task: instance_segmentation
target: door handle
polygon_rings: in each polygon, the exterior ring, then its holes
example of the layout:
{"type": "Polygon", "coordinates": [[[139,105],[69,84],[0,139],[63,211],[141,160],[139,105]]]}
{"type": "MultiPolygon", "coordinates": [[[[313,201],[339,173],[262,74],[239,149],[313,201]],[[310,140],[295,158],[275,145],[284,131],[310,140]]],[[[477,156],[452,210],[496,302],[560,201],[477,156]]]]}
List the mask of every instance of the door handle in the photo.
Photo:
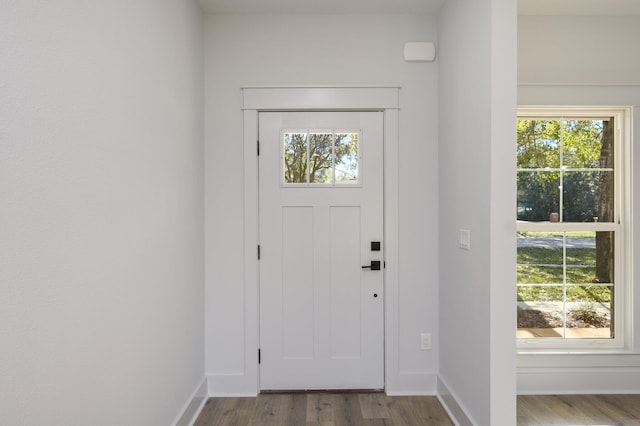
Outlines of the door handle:
{"type": "Polygon", "coordinates": [[[362,269],[379,270],[381,270],[381,261],[377,261],[373,260],[370,263],[370,265],[362,266],[362,269]]]}

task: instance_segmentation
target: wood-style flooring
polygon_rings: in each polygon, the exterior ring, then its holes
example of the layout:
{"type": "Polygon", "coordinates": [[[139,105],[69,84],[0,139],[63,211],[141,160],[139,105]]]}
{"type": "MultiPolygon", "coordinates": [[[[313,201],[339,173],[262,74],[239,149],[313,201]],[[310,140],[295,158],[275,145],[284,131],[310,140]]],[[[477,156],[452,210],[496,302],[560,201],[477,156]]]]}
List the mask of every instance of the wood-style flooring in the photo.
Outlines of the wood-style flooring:
{"type": "MultiPolygon", "coordinates": [[[[436,398],[431,396],[414,396],[390,397],[382,393],[301,392],[297,393],[264,393],[254,398],[209,398],[194,426],[298,426],[319,425],[328,426],[393,425],[420,426],[453,424],[436,398]]],[[[589,425],[608,426],[640,426],[640,395],[522,395],[517,397],[517,426],[589,425]]]]}
{"type": "Polygon", "coordinates": [[[423,425],[446,426],[453,425],[435,396],[404,396],[390,397],[383,393],[331,392],[302,392],[298,393],[263,393],[253,398],[209,398],[194,426],[268,426],[297,426],[320,425],[325,426],[396,425],[423,425]]]}
{"type": "Polygon", "coordinates": [[[538,425],[550,426],[561,425],[640,426],[640,395],[548,395],[524,396],[517,397],[517,414],[519,426],[538,425]]]}

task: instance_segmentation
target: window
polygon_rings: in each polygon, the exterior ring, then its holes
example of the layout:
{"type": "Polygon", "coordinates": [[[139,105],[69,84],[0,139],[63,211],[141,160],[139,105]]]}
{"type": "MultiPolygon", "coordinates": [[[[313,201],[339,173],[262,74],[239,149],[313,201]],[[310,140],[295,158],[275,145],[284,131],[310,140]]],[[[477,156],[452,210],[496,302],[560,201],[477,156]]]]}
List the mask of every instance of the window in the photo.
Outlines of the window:
{"type": "Polygon", "coordinates": [[[359,175],[358,171],[360,155],[360,131],[316,130],[282,130],[282,151],[281,160],[283,169],[282,174],[283,184],[298,186],[302,184],[306,186],[315,186],[359,184],[359,175]]]}
{"type": "Polygon", "coordinates": [[[529,347],[533,344],[546,348],[593,348],[595,344],[602,348],[622,347],[625,313],[625,281],[630,275],[627,270],[628,243],[625,238],[630,205],[627,192],[630,161],[623,161],[628,150],[628,132],[624,127],[629,120],[630,110],[625,108],[519,108],[517,127],[517,334],[519,347],[529,347]]]}

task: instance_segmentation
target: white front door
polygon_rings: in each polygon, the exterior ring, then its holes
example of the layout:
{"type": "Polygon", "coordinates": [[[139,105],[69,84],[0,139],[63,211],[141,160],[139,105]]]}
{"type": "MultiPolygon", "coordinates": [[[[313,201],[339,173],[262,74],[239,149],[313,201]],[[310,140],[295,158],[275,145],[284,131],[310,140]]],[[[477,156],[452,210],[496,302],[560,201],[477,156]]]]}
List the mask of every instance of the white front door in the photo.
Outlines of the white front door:
{"type": "Polygon", "coordinates": [[[384,387],[383,348],[383,112],[265,112],[259,114],[260,154],[259,159],[260,321],[260,386],[262,390],[292,389],[380,389],[384,387]]]}

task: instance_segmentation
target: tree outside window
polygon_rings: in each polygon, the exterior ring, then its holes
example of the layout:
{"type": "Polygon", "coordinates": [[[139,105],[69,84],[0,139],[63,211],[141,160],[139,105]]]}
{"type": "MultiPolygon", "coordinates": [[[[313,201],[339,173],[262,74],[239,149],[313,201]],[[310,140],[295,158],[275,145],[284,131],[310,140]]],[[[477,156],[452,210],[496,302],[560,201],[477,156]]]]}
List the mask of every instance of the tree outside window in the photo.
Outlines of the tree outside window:
{"type": "Polygon", "coordinates": [[[615,168],[617,151],[615,136],[616,116],[583,116],[579,114],[564,117],[545,114],[519,117],[517,124],[517,283],[518,337],[522,339],[614,339],[616,330],[615,299],[617,281],[616,270],[616,237],[620,231],[618,216],[620,188],[616,183],[619,171],[615,168]]]}
{"type": "Polygon", "coordinates": [[[303,183],[308,184],[358,184],[359,150],[360,136],[359,132],[309,131],[284,131],[283,136],[283,175],[284,183],[291,184],[303,183]]]}

